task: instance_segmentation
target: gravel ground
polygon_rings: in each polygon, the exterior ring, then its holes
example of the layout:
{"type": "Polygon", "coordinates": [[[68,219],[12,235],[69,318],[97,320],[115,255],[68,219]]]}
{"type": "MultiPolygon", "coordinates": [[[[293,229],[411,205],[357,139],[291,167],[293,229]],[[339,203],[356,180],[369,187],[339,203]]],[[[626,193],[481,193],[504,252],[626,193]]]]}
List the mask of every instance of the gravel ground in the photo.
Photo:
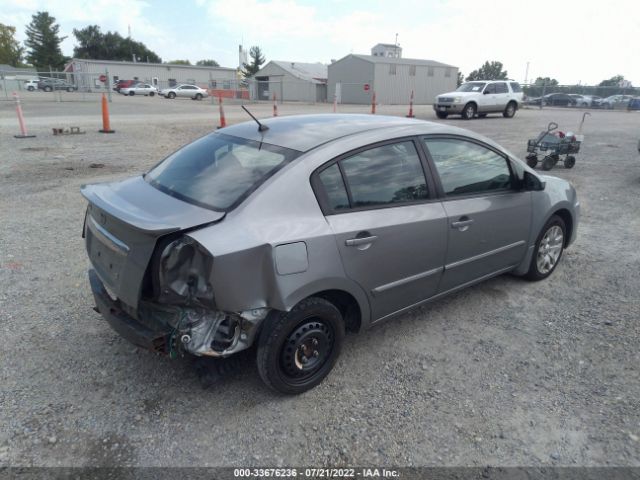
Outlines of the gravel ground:
{"type": "MultiPolygon", "coordinates": [[[[99,109],[97,102],[71,103],[40,102],[34,96],[24,103],[27,122],[37,139],[13,139],[17,126],[11,102],[0,102],[0,320],[5,339],[0,354],[0,466],[134,466],[365,465],[531,465],[640,466],[640,384],[639,380],[640,202],[640,157],[637,152],[640,118],[636,113],[594,111],[585,124],[586,141],[573,170],[556,169],[551,173],[570,180],[577,188],[584,210],[577,240],[549,280],[533,284],[511,276],[502,276],[412,312],[360,335],[348,335],[341,359],[327,380],[315,389],[297,397],[282,397],[263,387],[250,354],[239,359],[241,370],[204,389],[193,363],[185,359],[172,361],[138,350],[117,336],[93,309],[86,273],[88,263],[80,237],[85,203],[79,193],[79,185],[137,175],[179,146],[211,130],[217,123],[217,108],[208,102],[116,97],[111,105],[114,135],[98,135],[99,109]],[[52,137],[50,127],[74,125],[87,129],[85,135],[52,137]]],[[[521,110],[514,119],[446,120],[489,136],[523,157],[526,143],[553,119],[565,130],[575,130],[582,113],[576,110],[521,110]]],[[[331,105],[281,105],[280,114],[331,111],[331,105]]],[[[245,119],[238,106],[226,107],[229,122],[245,119]]],[[[381,106],[378,113],[406,114],[406,107],[381,106]]],[[[435,120],[429,106],[416,107],[418,117],[435,120]]],[[[253,105],[258,115],[270,115],[270,105],[253,105]]],[[[339,107],[341,111],[367,111],[367,106],[339,107]]]]}

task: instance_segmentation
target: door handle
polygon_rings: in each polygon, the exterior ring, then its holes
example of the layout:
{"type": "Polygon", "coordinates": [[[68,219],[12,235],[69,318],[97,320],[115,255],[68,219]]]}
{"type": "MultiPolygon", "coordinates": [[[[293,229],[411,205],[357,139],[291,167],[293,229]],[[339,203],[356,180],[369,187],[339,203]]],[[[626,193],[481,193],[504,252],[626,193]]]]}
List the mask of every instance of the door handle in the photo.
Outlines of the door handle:
{"type": "Polygon", "coordinates": [[[346,240],[345,243],[346,246],[358,246],[372,243],[377,240],[378,236],[369,236],[367,237],[358,237],[346,240]]]}
{"type": "Polygon", "coordinates": [[[469,227],[471,225],[474,223],[474,220],[467,217],[461,217],[459,220],[451,223],[451,227],[455,229],[459,229],[461,231],[466,231],[469,227]]]}

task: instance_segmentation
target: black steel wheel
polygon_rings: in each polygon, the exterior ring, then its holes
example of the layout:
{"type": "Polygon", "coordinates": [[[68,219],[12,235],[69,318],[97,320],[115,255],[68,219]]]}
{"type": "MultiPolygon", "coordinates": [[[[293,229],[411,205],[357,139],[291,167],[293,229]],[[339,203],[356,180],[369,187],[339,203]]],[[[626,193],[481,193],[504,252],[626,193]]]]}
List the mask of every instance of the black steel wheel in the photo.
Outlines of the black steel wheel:
{"type": "Polygon", "coordinates": [[[473,119],[476,113],[477,109],[476,105],[473,103],[468,103],[464,108],[461,115],[463,120],[469,120],[473,119]]]}
{"type": "Polygon", "coordinates": [[[537,155],[533,154],[529,154],[526,158],[526,162],[529,167],[534,168],[537,166],[538,160],[537,155]]]}
{"type": "Polygon", "coordinates": [[[574,158],[576,157],[569,155],[571,156],[567,156],[564,160],[564,166],[569,169],[574,167],[576,159],[574,158]]]}
{"type": "Polygon", "coordinates": [[[548,156],[545,156],[542,162],[542,169],[546,171],[551,170],[555,165],[557,161],[558,160],[551,155],[546,155],[548,156]]]}
{"type": "Polygon", "coordinates": [[[329,301],[315,296],[302,301],[289,312],[275,312],[266,319],[258,341],[257,360],[259,374],[265,383],[274,390],[287,394],[298,394],[313,388],[323,380],[332,369],[339,355],[344,336],[344,322],[340,311],[329,301]]]}

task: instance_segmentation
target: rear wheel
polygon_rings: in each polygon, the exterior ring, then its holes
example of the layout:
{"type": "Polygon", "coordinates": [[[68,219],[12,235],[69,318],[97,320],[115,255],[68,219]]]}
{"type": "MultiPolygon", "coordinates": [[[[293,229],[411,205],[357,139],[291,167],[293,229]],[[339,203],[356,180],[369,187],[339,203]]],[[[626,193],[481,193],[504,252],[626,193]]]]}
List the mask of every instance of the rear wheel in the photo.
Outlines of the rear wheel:
{"type": "Polygon", "coordinates": [[[567,169],[573,168],[574,165],[576,160],[574,156],[567,156],[564,160],[564,164],[565,168],[569,168],[567,169]]]}
{"type": "Polygon", "coordinates": [[[445,112],[441,112],[437,111],[436,114],[436,116],[440,119],[446,119],[448,115],[449,114],[445,112]]]}
{"type": "Polygon", "coordinates": [[[477,109],[475,104],[473,103],[468,103],[464,108],[462,112],[462,119],[467,120],[473,119],[476,113],[477,109]]]}
{"type": "Polygon", "coordinates": [[[542,162],[542,169],[546,171],[550,170],[554,167],[556,163],[556,159],[552,156],[550,155],[546,155],[548,156],[545,156],[542,162]]]}
{"type": "Polygon", "coordinates": [[[312,297],[302,301],[289,312],[275,312],[266,319],[258,340],[257,361],[258,371],[264,382],[274,390],[287,394],[298,394],[310,389],[320,383],[332,369],[339,355],[344,336],[344,323],[341,313],[333,304],[322,298],[312,297]]]}
{"type": "Polygon", "coordinates": [[[516,102],[509,102],[506,107],[503,113],[503,117],[507,118],[511,118],[515,115],[517,107],[515,103],[516,102]]]}
{"type": "Polygon", "coordinates": [[[203,96],[201,93],[199,93],[195,95],[195,100],[202,100],[203,96]]]}
{"type": "Polygon", "coordinates": [[[156,94],[152,91],[153,92],[149,92],[149,96],[152,97],[156,94]]]}
{"type": "Polygon", "coordinates": [[[529,167],[534,168],[537,166],[538,160],[537,155],[533,154],[529,154],[526,158],[526,162],[529,167]]]}
{"type": "Polygon", "coordinates": [[[566,229],[564,221],[559,216],[553,215],[543,228],[537,240],[529,269],[525,277],[535,281],[545,279],[554,271],[562,255],[565,243],[566,229]]]}
{"type": "Polygon", "coordinates": [[[128,95],[130,96],[134,96],[135,94],[135,92],[134,91],[130,91],[128,95]]]}

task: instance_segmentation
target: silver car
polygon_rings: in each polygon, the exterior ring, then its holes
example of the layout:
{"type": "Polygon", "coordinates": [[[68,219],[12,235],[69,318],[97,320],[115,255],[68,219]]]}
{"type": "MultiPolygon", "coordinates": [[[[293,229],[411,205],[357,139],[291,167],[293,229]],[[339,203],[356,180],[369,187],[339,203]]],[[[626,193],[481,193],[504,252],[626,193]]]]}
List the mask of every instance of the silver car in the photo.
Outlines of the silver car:
{"type": "Polygon", "coordinates": [[[116,182],[82,186],[82,195],[89,201],[84,228],[86,247],[92,266],[89,277],[97,309],[116,331],[136,345],[173,357],[187,354],[225,358],[256,344],[258,371],[267,385],[283,393],[300,393],[318,384],[333,369],[347,330],[358,332],[425,303],[508,271],[538,281],[553,273],[564,251],[576,237],[580,207],[574,188],[563,179],[540,175],[491,140],[466,130],[435,123],[394,117],[359,115],[310,115],[272,118],[259,123],[248,122],[221,129],[183,147],[143,175],[116,182]]]}
{"type": "Polygon", "coordinates": [[[194,100],[200,100],[208,96],[207,90],[194,85],[184,84],[183,84],[162,90],[158,93],[166,98],[173,99],[177,97],[181,97],[190,98],[194,100]]]}

